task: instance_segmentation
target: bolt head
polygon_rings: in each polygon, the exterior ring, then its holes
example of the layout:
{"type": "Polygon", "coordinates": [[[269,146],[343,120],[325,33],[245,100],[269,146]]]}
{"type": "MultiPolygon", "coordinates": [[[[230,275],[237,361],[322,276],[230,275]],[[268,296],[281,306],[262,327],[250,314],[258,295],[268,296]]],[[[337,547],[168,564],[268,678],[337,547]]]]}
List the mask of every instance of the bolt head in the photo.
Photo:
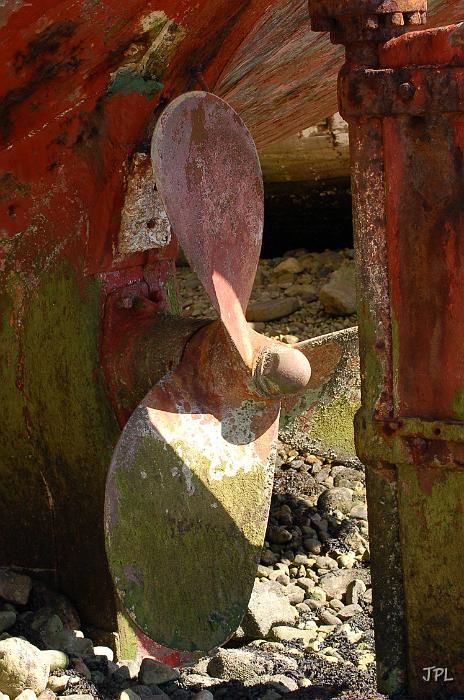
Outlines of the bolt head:
{"type": "Polygon", "coordinates": [[[408,82],[404,82],[399,86],[398,91],[399,96],[404,102],[408,102],[413,99],[416,92],[416,88],[412,83],[408,82]]]}

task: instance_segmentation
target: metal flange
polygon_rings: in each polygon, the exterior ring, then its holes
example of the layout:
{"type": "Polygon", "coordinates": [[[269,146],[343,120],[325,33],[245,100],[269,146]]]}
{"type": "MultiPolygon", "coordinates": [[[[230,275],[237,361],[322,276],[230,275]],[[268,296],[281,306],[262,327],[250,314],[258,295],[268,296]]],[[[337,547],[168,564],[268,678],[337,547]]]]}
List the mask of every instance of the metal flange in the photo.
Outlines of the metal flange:
{"type": "Polygon", "coordinates": [[[330,32],[332,44],[348,44],[362,42],[383,42],[426,24],[427,0],[310,0],[309,7],[312,31],[330,32]]]}

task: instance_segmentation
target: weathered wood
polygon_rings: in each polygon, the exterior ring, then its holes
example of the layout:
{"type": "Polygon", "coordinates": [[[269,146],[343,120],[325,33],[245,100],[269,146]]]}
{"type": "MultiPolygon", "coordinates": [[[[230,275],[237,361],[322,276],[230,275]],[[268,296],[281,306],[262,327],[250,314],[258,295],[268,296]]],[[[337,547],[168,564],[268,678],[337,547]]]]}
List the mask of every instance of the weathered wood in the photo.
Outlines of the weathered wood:
{"type": "Polygon", "coordinates": [[[315,126],[310,127],[294,135],[264,147],[259,154],[265,182],[302,182],[332,179],[349,176],[349,149],[348,126],[338,113],[315,126]]]}
{"type": "MultiPolygon", "coordinates": [[[[337,74],[343,62],[343,50],[338,46],[331,45],[328,34],[318,34],[311,31],[307,0],[281,0],[270,5],[248,35],[224,69],[214,89],[238,111],[252,133],[259,148],[303,130],[337,111],[336,91],[337,74]]],[[[430,0],[428,26],[432,27],[463,20],[464,15],[464,0],[430,0]]]]}

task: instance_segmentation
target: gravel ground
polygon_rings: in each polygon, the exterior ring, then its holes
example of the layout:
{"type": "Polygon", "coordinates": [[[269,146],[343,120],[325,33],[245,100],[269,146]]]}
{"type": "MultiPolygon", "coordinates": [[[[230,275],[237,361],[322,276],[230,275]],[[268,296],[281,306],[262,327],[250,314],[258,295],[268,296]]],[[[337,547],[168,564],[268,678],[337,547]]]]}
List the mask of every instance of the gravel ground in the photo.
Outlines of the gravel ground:
{"type": "MultiPolygon", "coordinates": [[[[266,321],[255,329],[273,338],[289,342],[295,342],[356,325],[356,316],[353,312],[335,316],[327,313],[319,298],[320,290],[329,280],[332,274],[345,262],[351,262],[353,258],[353,250],[327,251],[320,253],[309,253],[304,249],[286,252],[285,257],[268,260],[260,260],[251,296],[250,303],[268,301],[270,306],[274,300],[285,298],[295,300],[299,308],[288,316],[277,319],[266,321]],[[277,268],[290,258],[298,260],[302,269],[298,272],[282,271],[277,268]]],[[[217,316],[196,276],[189,267],[180,267],[178,271],[178,284],[183,315],[216,318],[217,316]]]]}

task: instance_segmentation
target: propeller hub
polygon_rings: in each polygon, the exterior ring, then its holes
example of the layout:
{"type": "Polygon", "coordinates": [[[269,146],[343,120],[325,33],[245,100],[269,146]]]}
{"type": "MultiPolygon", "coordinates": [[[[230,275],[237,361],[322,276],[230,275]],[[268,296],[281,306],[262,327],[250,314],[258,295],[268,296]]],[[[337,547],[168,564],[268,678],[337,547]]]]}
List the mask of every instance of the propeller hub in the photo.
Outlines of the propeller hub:
{"type": "Polygon", "coordinates": [[[302,392],[308,385],[311,375],[311,367],[307,358],[298,350],[290,347],[280,346],[265,346],[259,352],[254,363],[253,374],[253,379],[259,393],[267,397],[274,397],[302,392]]]}

